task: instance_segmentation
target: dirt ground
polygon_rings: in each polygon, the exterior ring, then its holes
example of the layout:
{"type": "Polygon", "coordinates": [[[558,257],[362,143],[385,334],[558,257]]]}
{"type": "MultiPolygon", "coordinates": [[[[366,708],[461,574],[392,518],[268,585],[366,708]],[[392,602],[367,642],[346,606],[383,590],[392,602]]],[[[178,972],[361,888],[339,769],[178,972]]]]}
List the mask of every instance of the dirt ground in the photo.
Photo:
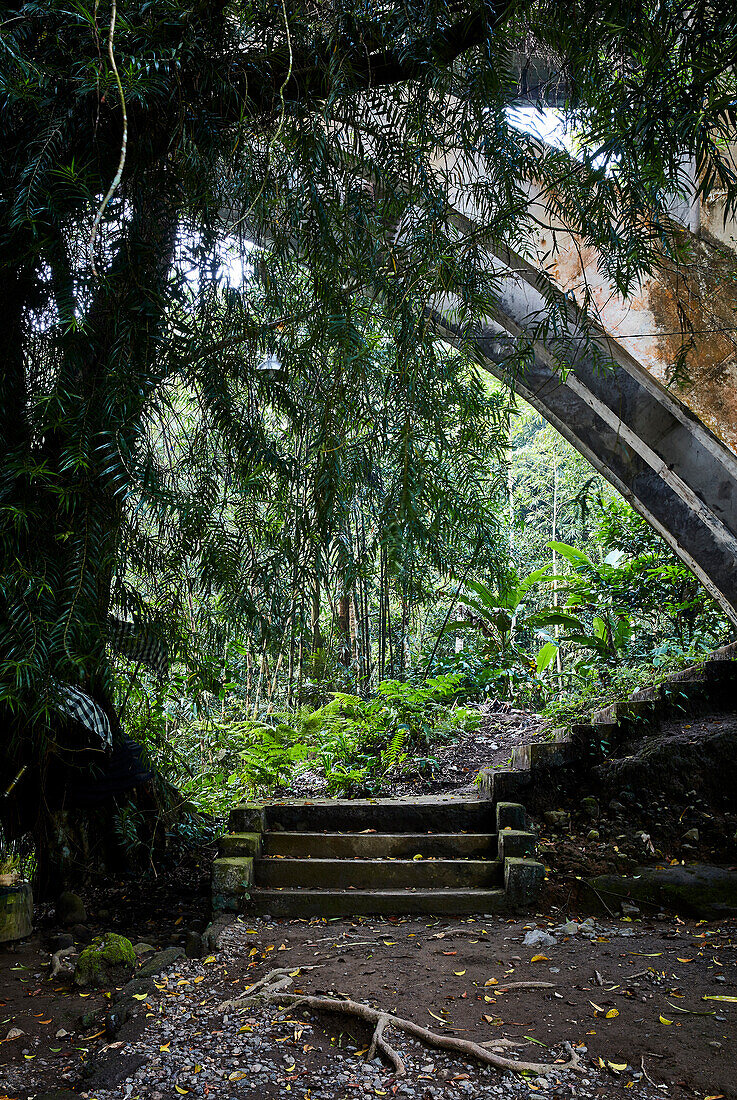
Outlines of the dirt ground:
{"type": "MultiPolygon", "coordinates": [[[[24,1100],[57,1086],[100,1100],[127,1095],[152,1100],[185,1094],[242,1097],[281,1097],[288,1091],[300,1097],[356,1095],[351,1080],[364,1089],[363,1064],[356,1052],[368,1046],[369,1029],[358,1021],[289,1013],[292,1025],[276,1019],[275,1008],[239,1013],[218,1008],[275,967],[314,968],[295,975],[295,989],[334,994],[368,1002],[437,1031],[483,1042],[499,1036],[520,1042],[520,1057],[553,1063],[567,1040],[582,1057],[582,1072],[560,1079],[553,1067],[542,1090],[534,1078],[520,1079],[527,1097],[544,1090],[549,1096],[652,1096],[656,1084],[668,1098],[737,1097],[737,921],[708,924],[671,918],[654,921],[598,919],[587,935],[561,933],[562,912],[523,921],[498,918],[436,921],[425,919],[276,921],[239,919],[226,932],[221,952],[201,960],[181,960],[153,986],[139,1016],[125,1024],[112,1044],[99,1021],[80,1027],[80,1014],[107,1010],[106,990],[85,996],[49,979],[44,972],[49,957],[37,937],[0,954],[3,1029],[19,1028],[23,1036],[0,1043],[0,1077],[7,1096],[24,1100]],[[527,945],[522,941],[534,930],[551,930],[555,942],[527,945]],[[505,982],[549,982],[553,988],[506,989],[505,982]],[[261,1046],[248,1049],[254,1035],[261,1046]]],[[[424,1048],[416,1055],[400,1036],[393,1042],[409,1062],[408,1080],[394,1078],[386,1067],[374,1068],[370,1094],[418,1096],[482,1095],[497,1085],[500,1075],[469,1060],[424,1048]]]]}
{"type": "MultiPolygon", "coordinates": [[[[645,855],[641,832],[651,837],[652,860],[711,854],[718,830],[730,824],[705,791],[691,789],[689,776],[680,800],[620,792],[593,819],[574,803],[557,825],[540,820],[542,857],[551,868],[550,885],[537,913],[524,920],[490,917],[473,920],[385,919],[278,921],[239,918],[224,932],[220,951],[201,959],[182,958],[152,983],[137,1015],[113,1035],[104,1028],[114,989],[79,993],[66,981],[49,979],[50,952],[60,932],[52,907],[38,907],[35,934],[19,944],[0,947],[0,1099],[27,1100],[58,1088],[95,1100],[167,1100],[183,1095],[231,1100],[285,1097],[313,1100],[369,1095],[420,1098],[548,1095],[556,1100],[595,1097],[737,1098],[737,919],[708,924],[664,914],[624,916],[597,908],[593,926],[579,923],[590,916],[589,897],[577,887],[577,875],[624,867],[645,855]],[[501,1037],[519,1043],[518,1057],[552,1063],[550,1072],[536,1078],[500,1073],[461,1056],[431,1049],[392,1033],[392,1041],[407,1063],[407,1077],[396,1077],[388,1066],[362,1061],[370,1030],[358,1021],[295,1011],[281,1019],[274,1006],[225,1011],[220,1006],[278,965],[291,970],[294,989],[351,996],[443,1033],[483,1042],[501,1037]],[[682,851],[680,835],[690,827],[699,827],[701,839],[693,852],[682,851]],[[572,1048],[581,1057],[581,1070],[562,1073],[555,1068],[572,1048]],[[551,988],[508,988],[506,982],[551,982],[551,988]]],[[[202,932],[208,920],[210,850],[201,850],[158,879],[101,884],[84,894],[88,920],[72,931],[79,944],[109,929],[159,948],[184,943],[188,932],[202,932]]],[[[477,768],[507,761],[514,745],[537,736],[536,718],[503,710],[487,714],[481,733],[442,750],[441,790],[471,790],[477,768]]],[[[691,741],[724,719],[706,716],[703,731],[691,719],[666,734],[691,741]]]]}

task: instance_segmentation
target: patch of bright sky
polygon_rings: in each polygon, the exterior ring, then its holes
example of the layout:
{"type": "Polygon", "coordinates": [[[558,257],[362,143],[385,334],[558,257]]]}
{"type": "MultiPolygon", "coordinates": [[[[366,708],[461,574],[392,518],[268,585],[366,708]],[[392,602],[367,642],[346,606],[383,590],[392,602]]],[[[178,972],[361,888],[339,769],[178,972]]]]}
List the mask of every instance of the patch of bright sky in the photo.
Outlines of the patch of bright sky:
{"type": "MultiPolygon", "coordinates": [[[[253,271],[252,252],[256,246],[250,242],[239,241],[232,237],[227,237],[217,243],[213,252],[207,259],[204,267],[209,270],[211,279],[220,285],[238,289],[249,280],[253,271]]],[[[181,274],[196,292],[198,288],[202,270],[202,259],[197,256],[199,236],[186,231],[183,235],[176,266],[181,274]]]]}
{"type": "Polygon", "coordinates": [[[574,143],[570,127],[567,126],[563,112],[554,108],[540,108],[530,105],[510,107],[507,112],[507,119],[514,128],[535,135],[554,147],[574,153],[574,143]]]}

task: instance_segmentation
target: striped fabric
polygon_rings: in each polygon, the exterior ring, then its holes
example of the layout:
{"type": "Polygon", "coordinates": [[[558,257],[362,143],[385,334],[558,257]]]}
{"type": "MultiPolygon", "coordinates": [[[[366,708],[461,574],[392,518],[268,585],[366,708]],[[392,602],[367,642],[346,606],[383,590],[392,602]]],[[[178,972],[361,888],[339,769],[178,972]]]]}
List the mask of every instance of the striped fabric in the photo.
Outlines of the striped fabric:
{"type": "Polygon", "coordinates": [[[158,679],[163,679],[168,671],[168,653],[166,645],[155,634],[148,632],[141,626],[109,617],[107,642],[114,651],[131,660],[145,664],[151,668],[158,679]]]}
{"type": "Polygon", "coordinates": [[[87,695],[79,689],[67,684],[59,684],[58,688],[60,699],[60,711],[82,725],[107,746],[112,748],[112,733],[109,721],[104,711],[87,695]]]}

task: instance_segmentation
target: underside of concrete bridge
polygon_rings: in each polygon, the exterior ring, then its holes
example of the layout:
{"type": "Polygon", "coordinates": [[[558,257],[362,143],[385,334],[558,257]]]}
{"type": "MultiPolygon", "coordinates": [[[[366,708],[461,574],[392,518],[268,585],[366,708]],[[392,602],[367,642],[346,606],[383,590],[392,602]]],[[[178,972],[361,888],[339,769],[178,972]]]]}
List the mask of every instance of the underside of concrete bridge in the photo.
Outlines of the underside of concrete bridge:
{"type": "MultiPolygon", "coordinates": [[[[489,246],[489,262],[500,280],[497,311],[471,335],[482,367],[512,383],[516,392],[533,406],[631,503],[696,575],[733,623],[737,624],[737,344],[735,325],[737,307],[737,225],[711,206],[705,211],[696,196],[673,206],[689,262],[679,267],[663,259],[662,270],[642,283],[637,294],[624,300],[602,275],[597,256],[546,215],[547,230],[536,230],[518,253],[489,246]],[[559,322],[553,339],[541,323],[556,298],[559,322]],[[524,366],[509,374],[520,344],[524,350],[524,366]],[[589,304],[584,318],[581,303],[589,304]]],[[[436,328],[454,342],[467,339],[455,301],[443,299],[435,312],[436,328]]],[[[459,211],[458,225],[478,230],[472,210],[459,211]]],[[[530,204],[539,201],[531,184],[530,204]]]]}

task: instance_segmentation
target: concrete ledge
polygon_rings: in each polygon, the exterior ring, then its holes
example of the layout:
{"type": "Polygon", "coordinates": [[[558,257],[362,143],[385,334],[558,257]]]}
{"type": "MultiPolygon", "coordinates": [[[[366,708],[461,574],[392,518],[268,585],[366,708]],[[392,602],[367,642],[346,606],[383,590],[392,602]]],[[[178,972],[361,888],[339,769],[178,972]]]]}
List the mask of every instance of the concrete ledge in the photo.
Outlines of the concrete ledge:
{"type": "Polygon", "coordinates": [[[721,920],[737,916],[737,872],[728,867],[706,864],[695,864],[687,866],[637,867],[633,876],[603,875],[587,880],[609,899],[616,898],[709,920],[721,920]]]}
{"type": "Polygon", "coordinates": [[[504,860],[512,857],[523,858],[534,858],[536,851],[536,838],[534,833],[521,830],[506,829],[498,833],[498,843],[499,859],[504,860]]]}
{"type": "Polygon", "coordinates": [[[707,659],[707,662],[723,660],[733,660],[737,661],[737,640],[715,650],[707,659]]]}
{"type": "Polygon", "coordinates": [[[543,864],[533,859],[512,857],[506,859],[504,868],[505,890],[509,907],[526,907],[534,903],[540,893],[545,877],[545,868],[543,864]]]}
{"type": "Polygon", "coordinates": [[[257,803],[243,803],[231,809],[228,821],[228,833],[241,833],[262,832],[264,828],[264,807],[257,803]]]}
{"type": "Polygon", "coordinates": [[[250,889],[253,882],[254,860],[250,857],[222,857],[213,861],[212,876],[212,905],[214,910],[238,910],[250,898],[250,889]]]}

